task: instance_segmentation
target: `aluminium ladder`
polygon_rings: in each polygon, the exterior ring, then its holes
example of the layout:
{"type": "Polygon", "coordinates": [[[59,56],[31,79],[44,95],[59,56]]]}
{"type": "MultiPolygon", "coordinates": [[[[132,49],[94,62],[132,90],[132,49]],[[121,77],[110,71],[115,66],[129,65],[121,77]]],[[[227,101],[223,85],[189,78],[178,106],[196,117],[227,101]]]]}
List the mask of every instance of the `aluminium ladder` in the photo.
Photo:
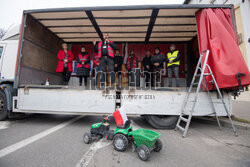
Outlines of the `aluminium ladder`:
{"type": "Polygon", "coordinates": [[[195,107],[196,104],[198,100],[199,96],[200,89],[202,84],[204,85],[207,91],[208,98],[211,104],[213,111],[213,113],[216,117],[217,122],[220,129],[221,129],[221,127],[215,108],[212,98],[210,94],[206,80],[203,76],[210,76],[212,77],[212,81],[211,81],[215,86],[217,90],[220,99],[222,103],[232,126],[235,136],[237,136],[237,133],[228,109],[225,103],[221,93],[214,76],[210,67],[207,63],[208,58],[209,54],[209,50],[204,50],[200,55],[200,57],[196,67],[195,72],[193,76],[192,81],[187,94],[184,100],[182,107],[181,113],[177,122],[175,130],[181,130],[183,133],[183,137],[186,137],[190,124],[195,107]],[[197,88],[195,92],[194,100],[190,101],[190,95],[192,92],[193,86],[194,86],[197,85],[197,88]],[[188,110],[186,106],[187,106],[187,103],[193,103],[191,109],[188,110]],[[185,123],[185,127],[180,126],[181,121],[185,123]],[[203,65],[201,65],[204,55],[205,55],[204,61],[203,65]],[[205,72],[206,67],[209,71],[210,72],[206,73],[205,72]],[[196,78],[197,80],[199,76],[199,81],[195,82],[196,78]],[[187,115],[187,118],[183,117],[187,115]],[[199,74],[197,73],[200,72],[199,74]]]}

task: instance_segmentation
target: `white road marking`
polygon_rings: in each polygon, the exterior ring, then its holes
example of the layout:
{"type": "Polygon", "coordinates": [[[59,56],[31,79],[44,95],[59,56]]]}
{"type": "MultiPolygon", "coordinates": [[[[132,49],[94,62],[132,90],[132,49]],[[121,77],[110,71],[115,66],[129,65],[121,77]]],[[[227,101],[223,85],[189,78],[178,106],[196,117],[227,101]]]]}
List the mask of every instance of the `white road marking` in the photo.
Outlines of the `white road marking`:
{"type": "Polygon", "coordinates": [[[0,158],[1,158],[11,153],[28,145],[48,135],[68,125],[80,119],[85,116],[79,116],[77,117],[76,117],[60,124],[54,127],[44,131],[40,133],[23,140],[19,142],[5,148],[1,150],[0,151],[0,158]]]}
{"type": "MultiPolygon", "coordinates": [[[[111,142],[113,141],[109,141],[103,138],[97,142],[93,143],[87,151],[83,156],[79,162],[77,163],[76,167],[87,167],[95,153],[97,152],[97,150],[107,146],[113,143],[111,142]]],[[[131,126],[132,126],[134,130],[141,128],[140,126],[135,123],[135,122],[131,120],[131,126]]]]}
{"type": "Polygon", "coordinates": [[[87,151],[80,160],[77,164],[76,167],[87,167],[92,158],[98,149],[105,147],[111,144],[112,142],[107,140],[103,138],[97,142],[93,143],[87,151]]]}
{"type": "Polygon", "coordinates": [[[0,129],[5,129],[9,127],[10,126],[10,122],[8,121],[0,121],[0,129]]]}

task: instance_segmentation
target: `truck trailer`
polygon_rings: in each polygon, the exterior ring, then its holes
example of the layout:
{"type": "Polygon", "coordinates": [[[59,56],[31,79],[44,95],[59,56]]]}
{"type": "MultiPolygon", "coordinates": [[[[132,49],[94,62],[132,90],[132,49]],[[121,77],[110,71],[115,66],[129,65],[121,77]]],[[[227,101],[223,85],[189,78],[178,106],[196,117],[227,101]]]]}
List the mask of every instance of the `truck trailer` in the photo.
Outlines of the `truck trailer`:
{"type": "MultiPolygon", "coordinates": [[[[234,17],[233,5],[142,5],[140,6],[84,7],[29,10],[24,11],[19,33],[19,40],[15,36],[4,39],[0,42],[1,64],[0,99],[1,105],[0,120],[3,120],[15,113],[32,113],[90,115],[102,115],[111,113],[121,106],[127,106],[127,115],[134,116],[144,116],[151,125],[156,128],[174,128],[178,119],[184,99],[191,81],[197,61],[201,52],[201,35],[197,21],[197,13],[203,10],[209,9],[214,10],[216,9],[225,10],[230,13],[226,17],[230,19],[232,29],[236,32],[234,17]],[[57,60],[57,53],[61,48],[61,43],[67,43],[75,57],[79,52],[79,46],[84,45],[92,58],[94,54],[92,41],[95,40],[99,41],[103,39],[103,33],[108,33],[111,40],[115,42],[118,46],[123,55],[126,49],[130,50],[133,49],[139,61],[141,61],[147,50],[151,50],[155,47],[160,47],[165,55],[170,44],[176,44],[177,48],[181,54],[180,77],[181,83],[181,87],[169,87],[165,86],[153,89],[147,89],[143,86],[144,76],[140,76],[141,84],[136,87],[125,86],[119,89],[110,89],[106,87],[103,89],[97,89],[93,85],[93,80],[88,80],[88,88],[76,86],[73,81],[77,79],[72,75],[69,86],[62,85],[62,79],[61,74],[56,73],[57,60]],[[48,77],[50,84],[45,86],[45,82],[48,77]]],[[[200,116],[213,115],[213,111],[210,103],[207,99],[206,91],[201,92],[193,116],[200,116]]],[[[235,81],[237,84],[230,87],[225,87],[221,86],[224,100],[229,110],[232,115],[232,92],[237,92],[241,85],[246,85],[249,83],[242,80],[239,85],[235,74],[235,81]]],[[[227,116],[218,96],[216,91],[211,91],[212,99],[219,116],[227,116]]],[[[167,82],[167,77],[162,78],[167,82]]],[[[128,75],[122,75],[124,79],[128,75]]],[[[242,60],[238,55],[237,59],[242,60]]],[[[242,66],[246,66],[244,61],[242,66]]],[[[217,76],[217,80],[221,79],[217,76]]]]}

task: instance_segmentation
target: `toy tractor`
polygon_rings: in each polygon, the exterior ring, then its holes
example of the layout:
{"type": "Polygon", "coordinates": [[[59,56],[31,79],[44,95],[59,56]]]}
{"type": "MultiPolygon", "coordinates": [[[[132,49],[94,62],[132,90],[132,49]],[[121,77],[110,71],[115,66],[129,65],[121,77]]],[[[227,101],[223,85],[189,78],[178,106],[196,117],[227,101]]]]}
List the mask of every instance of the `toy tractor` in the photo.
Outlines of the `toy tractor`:
{"type": "Polygon", "coordinates": [[[137,149],[136,150],[139,158],[144,161],[148,160],[150,156],[152,150],[156,152],[159,152],[162,148],[162,142],[158,138],[162,135],[152,130],[141,129],[133,130],[131,126],[130,125],[130,120],[127,120],[124,125],[125,126],[119,127],[117,127],[114,132],[113,143],[114,149],[121,152],[126,150],[128,146],[129,143],[132,143],[132,146],[137,149]]]}
{"type": "Polygon", "coordinates": [[[130,142],[131,143],[132,143],[133,148],[135,148],[140,159],[144,161],[148,160],[150,156],[152,150],[158,152],[162,149],[162,142],[158,138],[162,135],[154,131],[143,129],[139,129],[133,130],[132,126],[130,126],[131,121],[127,119],[125,112],[124,111],[123,113],[121,108],[120,111],[118,110],[113,113],[117,126],[118,127],[114,130],[110,130],[109,117],[104,116],[103,122],[96,123],[91,126],[91,128],[90,132],[86,132],[83,136],[83,139],[84,143],[88,144],[93,140],[91,139],[97,138],[99,139],[104,137],[108,140],[113,140],[113,145],[115,149],[116,150],[121,152],[126,150],[130,142]]]}
{"type": "Polygon", "coordinates": [[[83,140],[85,144],[89,144],[93,139],[99,139],[104,137],[108,140],[112,140],[114,135],[114,130],[110,130],[109,117],[110,116],[104,116],[103,121],[98,123],[93,124],[91,127],[90,132],[88,132],[84,133],[83,138],[83,140]]]}

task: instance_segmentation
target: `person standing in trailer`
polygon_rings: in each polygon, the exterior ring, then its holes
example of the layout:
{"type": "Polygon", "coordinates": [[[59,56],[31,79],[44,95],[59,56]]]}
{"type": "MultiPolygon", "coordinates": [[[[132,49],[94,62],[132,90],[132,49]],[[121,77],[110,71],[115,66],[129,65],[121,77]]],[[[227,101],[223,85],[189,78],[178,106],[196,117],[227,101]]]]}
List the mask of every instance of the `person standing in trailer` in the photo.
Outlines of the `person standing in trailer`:
{"type": "Polygon", "coordinates": [[[118,80],[120,82],[118,82],[120,86],[121,80],[121,75],[123,60],[123,58],[120,54],[119,50],[116,50],[114,58],[114,71],[117,76],[118,74],[118,80]]]}
{"type": "Polygon", "coordinates": [[[99,60],[101,71],[102,73],[101,77],[101,81],[106,81],[105,73],[107,72],[107,67],[111,77],[111,81],[112,87],[115,83],[115,79],[114,66],[114,60],[113,62],[114,54],[114,50],[118,50],[118,49],[117,45],[113,42],[109,40],[109,36],[108,33],[104,33],[103,38],[104,40],[97,43],[95,42],[97,41],[93,41],[95,53],[96,52],[98,53],[97,57],[99,60]]]}
{"type": "MultiPolygon", "coordinates": [[[[97,86],[98,79],[98,75],[100,79],[101,75],[99,75],[99,74],[101,70],[100,67],[100,63],[99,58],[97,53],[95,53],[93,61],[94,65],[95,75],[94,86],[97,86]]],[[[101,82],[103,82],[102,80],[101,82]]]]}
{"type": "Polygon", "coordinates": [[[161,48],[157,47],[155,48],[155,52],[151,59],[153,66],[154,76],[154,80],[156,80],[156,82],[160,82],[160,86],[163,87],[164,85],[164,81],[162,76],[164,68],[164,65],[165,57],[162,53],[161,55],[160,49],[161,48]]]}
{"type": "Polygon", "coordinates": [[[170,52],[167,53],[167,57],[166,60],[168,68],[168,76],[169,82],[168,86],[171,87],[172,87],[172,76],[174,73],[176,82],[176,87],[179,87],[179,73],[180,57],[181,57],[180,52],[176,49],[176,45],[172,44],[170,46],[170,52]]]}
{"type": "Polygon", "coordinates": [[[134,53],[134,50],[131,50],[129,56],[128,55],[126,66],[129,73],[133,68],[137,68],[137,59],[134,53]]]}
{"type": "Polygon", "coordinates": [[[152,74],[153,70],[153,67],[151,59],[151,53],[149,50],[146,52],[146,56],[143,59],[143,60],[142,64],[143,62],[144,71],[146,86],[147,87],[151,86],[149,85],[153,86],[153,78],[152,74]]]}
{"type": "Polygon", "coordinates": [[[58,63],[57,67],[56,72],[58,72],[62,73],[63,84],[67,86],[70,79],[72,71],[72,61],[74,57],[72,52],[69,49],[68,51],[67,44],[65,43],[63,43],[62,46],[63,49],[59,51],[57,56],[58,58],[58,63]]]}
{"type": "Polygon", "coordinates": [[[129,73],[130,78],[128,82],[130,83],[128,84],[132,86],[134,85],[130,84],[131,83],[137,82],[136,81],[136,73],[135,69],[137,68],[137,59],[134,53],[134,50],[131,50],[129,55],[127,59],[126,66],[129,73]]]}
{"type": "Polygon", "coordinates": [[[84,77],[84,85],[87,86],[87,78],[89,77],[90,73],[90,57],[86,51],[86,49],[83,45],[81,48],[81,52],[78,55],[76,59],[77,61],[77,69],[76,73],[78,78],[79,76],[79,86],[82,86],[82,81],[84,77]]]}

